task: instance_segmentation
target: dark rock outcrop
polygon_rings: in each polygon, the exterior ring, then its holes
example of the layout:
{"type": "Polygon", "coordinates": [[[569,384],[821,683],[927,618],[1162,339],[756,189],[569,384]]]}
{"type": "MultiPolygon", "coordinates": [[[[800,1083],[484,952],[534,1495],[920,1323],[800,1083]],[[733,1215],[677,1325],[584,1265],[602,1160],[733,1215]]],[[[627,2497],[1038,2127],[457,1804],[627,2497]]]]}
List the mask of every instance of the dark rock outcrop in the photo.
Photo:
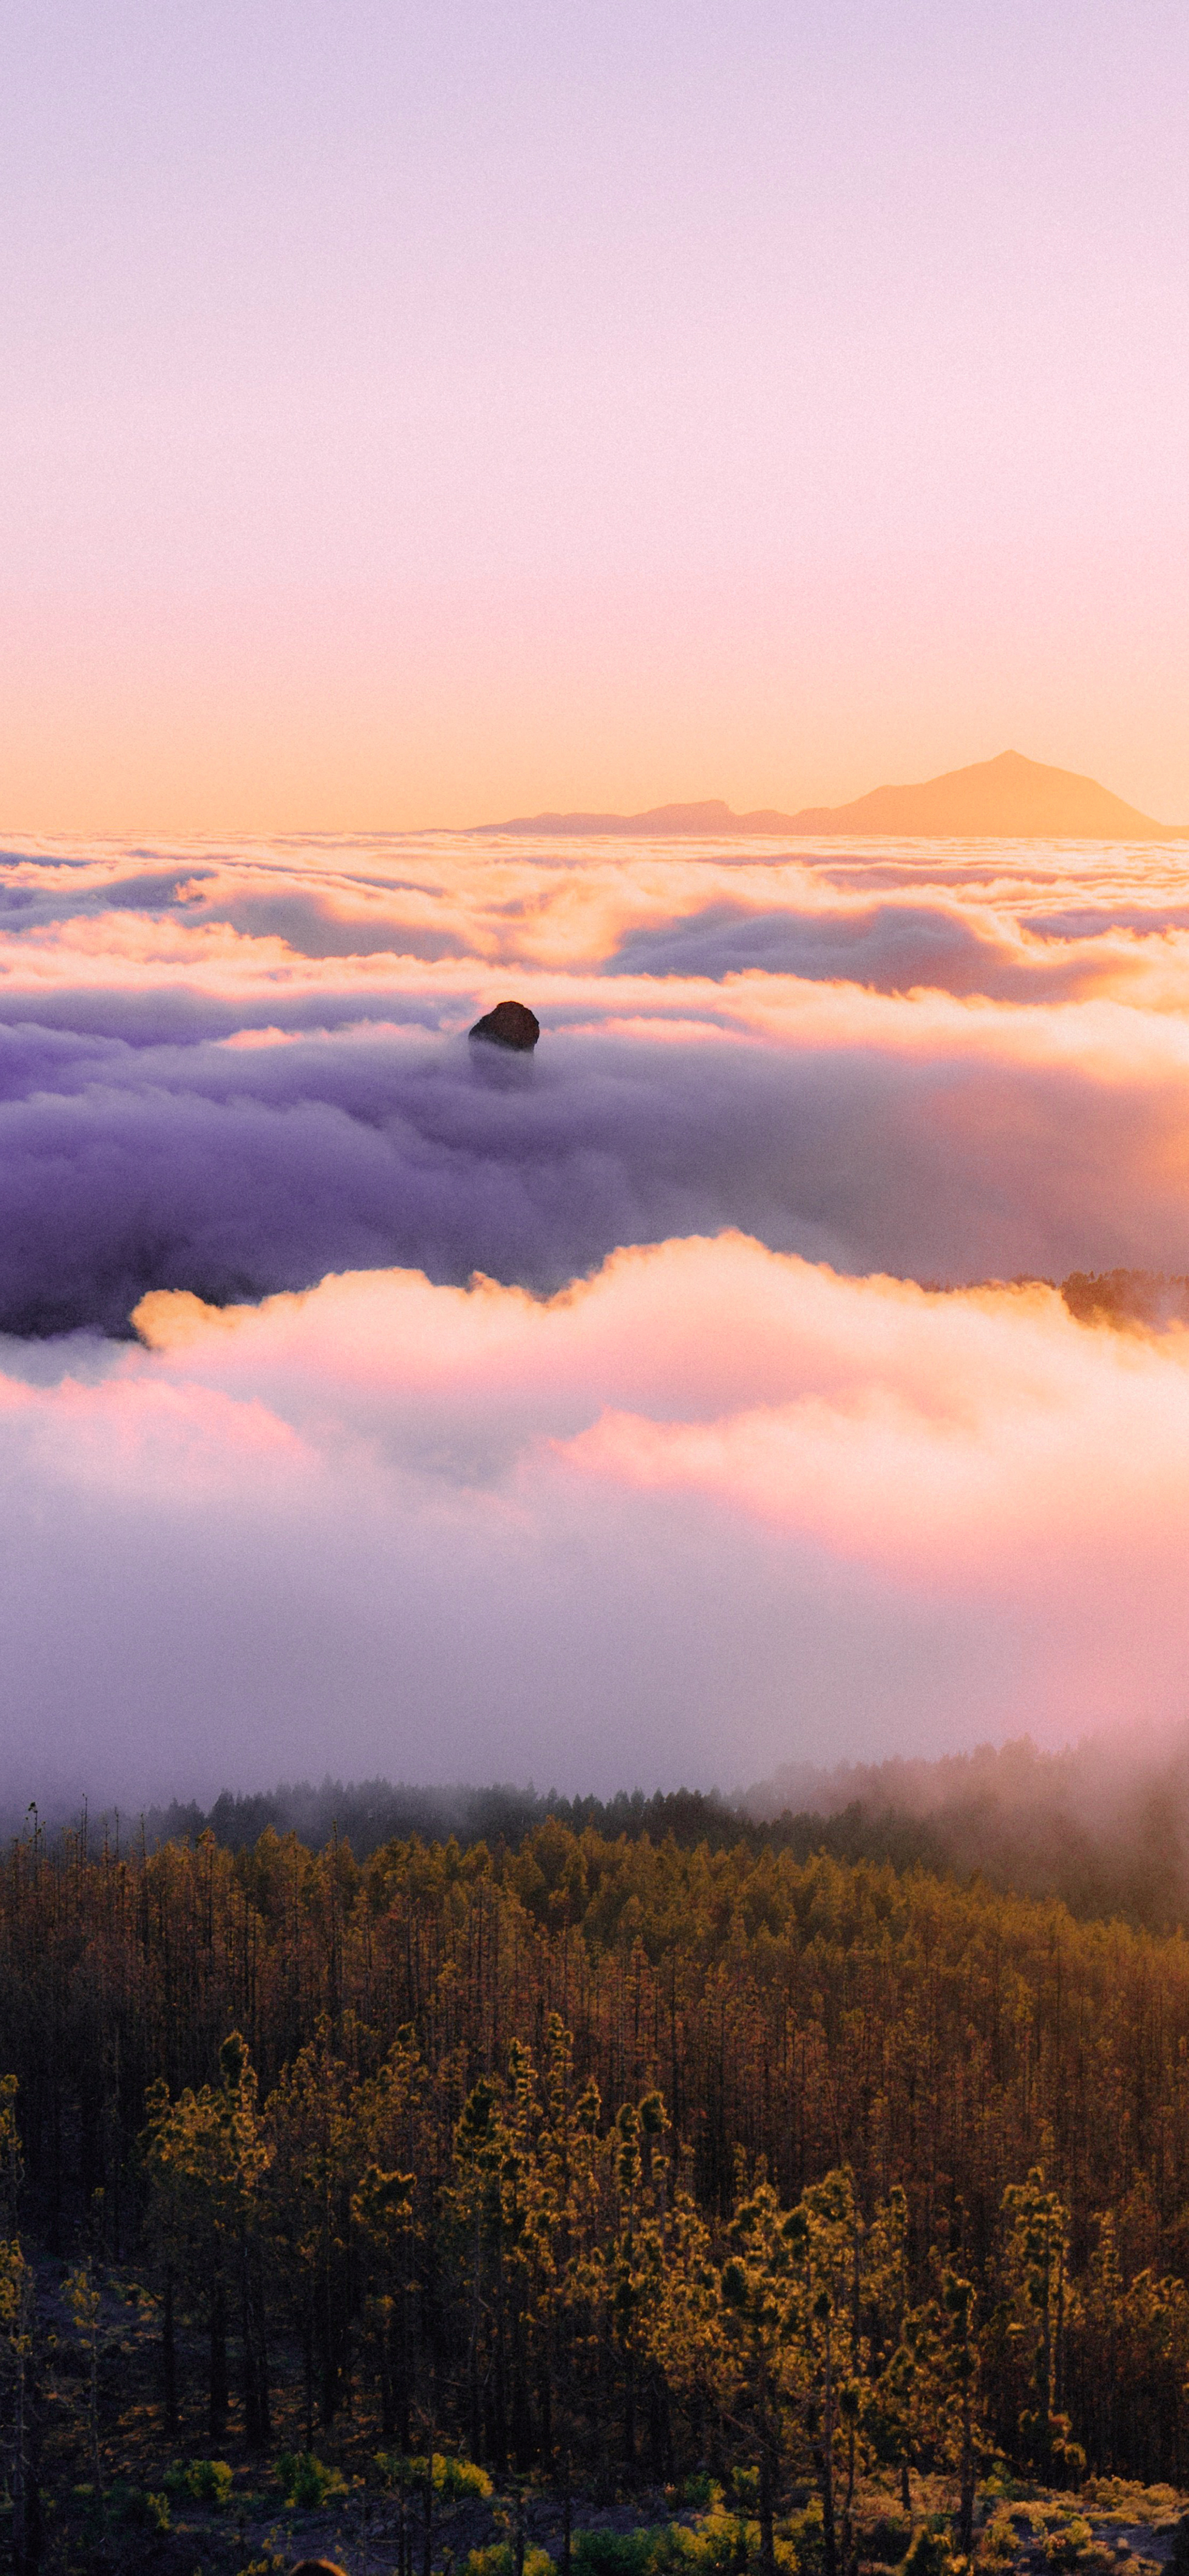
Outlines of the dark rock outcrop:
{"type": "Polygon", "coordinates": [[[515,1000],[501,1002],[477,1021],[469,1031],[469,1039],[484,1041],[516,1052],[531,1052],[536,1046],[540,1033],[539,1021],[531,1009],[515,1000]]]}

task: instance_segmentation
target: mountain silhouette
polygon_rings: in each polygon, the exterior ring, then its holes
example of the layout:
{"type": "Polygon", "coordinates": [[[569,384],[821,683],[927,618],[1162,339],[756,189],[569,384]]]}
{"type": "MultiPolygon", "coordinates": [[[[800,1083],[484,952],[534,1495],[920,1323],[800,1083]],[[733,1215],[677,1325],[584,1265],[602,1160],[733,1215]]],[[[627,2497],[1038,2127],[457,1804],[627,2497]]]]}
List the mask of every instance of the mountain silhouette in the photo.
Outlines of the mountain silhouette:
{"type": "Polygon", "coordinates": [[[635,814],[549,812],[476,827],[479,833],[544,836],[730,837],[737,836],[1017,837],[1104,840],[1162,840],[1189,836],[1189,826],[1164,825],[1137,810],[1092,779],[1006,751],[993,759],[961,768],[916,785],[884,785],[843,806],[806,808],[792,815],[769,809],[736,814],[722,800],[666,804],[635,814]]]}

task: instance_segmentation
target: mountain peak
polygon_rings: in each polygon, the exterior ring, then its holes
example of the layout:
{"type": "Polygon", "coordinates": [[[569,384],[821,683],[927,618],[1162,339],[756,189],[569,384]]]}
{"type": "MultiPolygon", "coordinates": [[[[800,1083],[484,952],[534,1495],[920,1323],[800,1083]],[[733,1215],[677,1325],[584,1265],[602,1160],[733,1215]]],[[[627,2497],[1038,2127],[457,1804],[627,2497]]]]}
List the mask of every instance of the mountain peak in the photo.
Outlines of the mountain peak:
{"type": "Polygon", "coordinates": [[[771,809],[736,814],[721,800],[665,804],[637,814],[552,812],[476,827],[478,833],[530,837],[796,837],[834,835],[869,837],[1022,838],[1097,840],[1162,840],[1189,837],[1189,826],[1165,826],[1131,806],[1090,777],[1037,762],[1011,748],[991,758],[915,784],[881,786],[845,806],[806,808],[792,815],[771,809]]]}

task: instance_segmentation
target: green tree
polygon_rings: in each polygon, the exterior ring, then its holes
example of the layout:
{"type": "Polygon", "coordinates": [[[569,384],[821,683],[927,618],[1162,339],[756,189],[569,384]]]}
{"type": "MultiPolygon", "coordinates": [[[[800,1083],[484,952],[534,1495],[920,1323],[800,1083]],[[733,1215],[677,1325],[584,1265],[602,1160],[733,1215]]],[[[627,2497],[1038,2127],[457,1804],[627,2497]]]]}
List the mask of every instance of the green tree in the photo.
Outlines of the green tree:
{"type": "Polygon", "coordinates": [[[316,2036],[283,2071],[265,2106],[265,2126],[270,2152],[267,2206],[271,2251],[299,2334],[303,2354],[305,2447],[312,2450],[316,2385],[321,2423],[328,2428],[334,2421],[350,2368],[350,2328],[347,2265],[351,2236],[352,2194],[369,2159],[354,2118],[354,2090],[347,2065],[331,2048],[329,2021],[322,2019],[316,2036]]]}
{"type": "Polygon", "coordinates": [[[1069,2212],[1057,2192],[1047,2189],[1043,2167],[1034,2166],[1023,2183],[1008,2185],[1003,2198],[1004,2235],[1003,2274],[1006,2297],[1006,2338],[1025,2377],[1025,2394],[1018,2411],[1018,2434],[1026,2456],[1036,2468],[1059,2483],[1077,2478],[1085,2469],[1085,2453],[1071,2438],[1070,2418],[1063,2408],[1066,2337],[1075,2301],[1069,2274],[1069,2212]]]}
{"type": "Polygon", "coordinates": [[[370,2304],[375,2323],[380,2358],[381,2430],[387,2440],[399,2431],[402,2449],[408,2452],[407,2375],[401,2372],[404,2420],[397,2426],[398,2401],[394,2393],[393,2352],[393,2321],[400,2316],[408,2278],[407,2248],[412,2220],[414,2174],[385,2170],[373,2162],[365,2168],[351,2198],[351,2219],[370,2285],[370,2304]]]}
{"type": "Polygon", "coordinates": [[[229,2297],[238,2293],[245,2435],[251,2447],[262,2448],[269,2438],[269,2402],[260,2237],[261,2185],[273,2155],[257,2112],[257,2079],[242,2035],[232,2031],[219,2049],[219,2083],[187,2090],[173,2103],[163,2078],[150,2089],[143,2152],[153,2198],[153,2226],[167,2282],[165,2382],[176,2390],[173,2332],[172,2282],[178,2267],[185,2265],[191,2289],[201,2289],[207,2303],[210,2351],[208,2421],[213,2438],[225,2430],[229,2398],[227,2351],[229,2297]]]}

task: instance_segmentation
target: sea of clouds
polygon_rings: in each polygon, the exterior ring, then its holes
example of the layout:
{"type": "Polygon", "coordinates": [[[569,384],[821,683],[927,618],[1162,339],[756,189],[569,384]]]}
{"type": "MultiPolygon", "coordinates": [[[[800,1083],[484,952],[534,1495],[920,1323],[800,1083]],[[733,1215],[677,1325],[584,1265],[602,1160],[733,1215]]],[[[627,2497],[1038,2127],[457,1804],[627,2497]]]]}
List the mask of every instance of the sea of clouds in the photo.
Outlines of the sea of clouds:
{"type": "Polygon", "coordinates": [[[741,1780],[789,1759],[829,1760],[1185,1714],[1189,1373],[1185,1334],[1087,1329],[1048,1286],[1073,1269],[1189,1270],[1189,903],[1176,847],[556,843],[425,836],[178,850],[25,844],[0,863],[0,1574],[9,1796],[206,1794],[308,1771],[526,1778],[573,1788],[741,1780]],[[478,1013],[513,994],[538,1012],[543,1037],[528,1061],[467,1042],[478,1013]]]}

